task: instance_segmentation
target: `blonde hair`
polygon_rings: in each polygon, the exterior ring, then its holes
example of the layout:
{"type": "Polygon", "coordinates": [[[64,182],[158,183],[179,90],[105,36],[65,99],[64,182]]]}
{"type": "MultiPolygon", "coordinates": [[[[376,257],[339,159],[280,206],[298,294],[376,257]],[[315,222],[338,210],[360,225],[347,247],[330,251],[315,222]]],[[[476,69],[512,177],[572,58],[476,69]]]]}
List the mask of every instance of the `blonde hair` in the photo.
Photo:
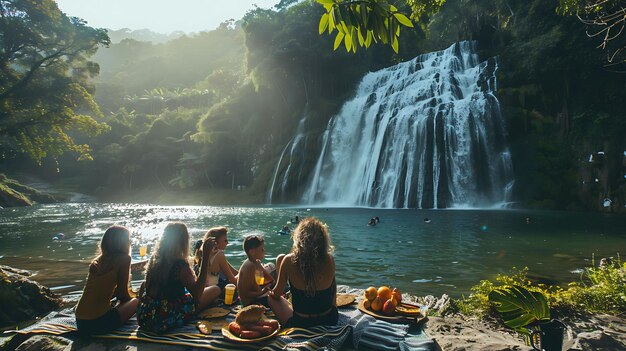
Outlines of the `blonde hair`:
{"type": "Polygon", "coordinates": [[[219,227],[215,227],[211,228],[206,232],[204,236],[204,240],[205,240],[211,237],[216,239],[216,240],[221,237],[227,235],[228,231],[229,230],[225,227],[221,226],[219,227]]]}
{"type": "MultiPolygon", "coordinates": [[[[203,242],[210,238],[214,238],[216,240],[221,237],[227,235],[228,231],[226,227],[221,226],[219,227],[214,227],[209,229],[205,234],[203,238],[203,242]]],[[[199,267],[202,262],[202,244],[194,253],[194,264],[199,267]]]]}
{"type": "Polygon", "coordinates": [[[305,283],[305,292],[311,296],[317,291],[316,286],[316,278],[315,273],[319,265],[328,259],[328,254],[332,253],[334,249],[331,243],[327,226],[317,219],[313,217],[302,219],[292,234],[293,244],[291,252],[293,253],[295,265],[303,275],[305,283]]]}
{"type": "Polygon", "coordinates": [[[167,224],[150,260],[146,272],[146,287],[155,287],[160,290],[168,281],[170,275],[170,271],[176,261],[183,260],[188,264],[187,259],[189,255],[189,235],[187,227],[184,223],[178,222],[173,222],[167,224]]]}

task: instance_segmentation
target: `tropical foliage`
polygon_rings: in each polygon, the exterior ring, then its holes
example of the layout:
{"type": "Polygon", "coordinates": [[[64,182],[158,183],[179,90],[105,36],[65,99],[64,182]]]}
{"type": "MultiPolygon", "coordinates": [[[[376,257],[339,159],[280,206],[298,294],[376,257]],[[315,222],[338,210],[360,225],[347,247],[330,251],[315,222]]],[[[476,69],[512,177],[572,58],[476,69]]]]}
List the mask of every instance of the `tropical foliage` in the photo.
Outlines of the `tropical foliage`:
{"type": "Polygon", "coordinates": [[[599,43],[597,47],[606,51],[607,55],[607,68],[626,72],[626,45],[624,41],[624,31],[626,24],[626,8],[621,0],[560,0],[559,12],[566,15],[576,15],[587,27],[587,35],[592,38],[596,39],[599,43]]]}
{"type": "Polygon", "coordinates": [[[521,286],[514,285],[510,286],[506,286],[492,290],[488,295],[488,300],[500,314],[505,325],[512,329],[520,331],[531,324],[547,320],[550,318],[550,312],[548,304],[543,293],[535,291],[531,292],[521,286]]]}
{"type": "Polygon", "coordinates": [[[457,300],[455,304],[461,312],[467,315],[485,316],[490,315],[499,316],[502,310],[507,314],[502,315],[503,323],[514,329],[537,320],[548,318],[550,314],[546,312],[546,305],[550,306],[555,316],[573,311],[579,313],[598,313],[620,314],[626,312],[626,265],[618,257],[617,261],[613,264],[595,268],[595,263],[592,259],[592,267],[587,267],[581,275],[580,280],[569,284],[566,288],[541,284],[533,284],[528,278],[528,268],[520,269],[513,268],[509,275],[498,275],[494,282],[487,280],[483,280],[470,289],[474,292],[470,296],[457,300]],[[546,304],[541,300],[545,298],[546,304]]]}
{"type": "MultiPolygon", "coordinates": [[[[95,48],[80,52],[84,60],[52,65],[38,68],[29,88],[4,99],[0,124],[3,156],[0,167],[4,172],[23,171],[45,176],[49,180],[62,179],[83,191],[105,196],[154,189],[159,192],[184,188],[193,192],[246,187],[250,197],[262,202],[272,178],[277,160],[303,120],[303,148],[293,157],[299,171],[288,179],[284,201],[297,201],[293,196],[306,181],[319,153],[321,136],[332,116],[352,94],[363,74],[412,58],[421,53],[442,49],[459,40],[477,40],[481,58],[498,57],[498,97],[507,120],[510,146],[515,168],[515,199],[522,206],[549,208],[599,209],[599,200],[607,197],[626,198],[626,183],[622,163],[626,123],[620,103],[626,98],[621,76],[601,69],[606,59],[594,40],[587,38],[578,18],[559,16],[554,3],[537,0],[518,2],[499,0],[411,1],[335,1],[325,6],[316,1],[283,0],[273,9],[254,8],[240,21],[226,21],[214,30],[192,35],[177,35],[167,42],[147,33],[115,32],[116,42],[97,51],[91,64],[86,60],[95,48]],[[390,23],[401,29],[401,35],[386,36],[387,45],[371,45],[368,50],[357,50],[360,35],[380,20],[388,33],[390,23]],[[345,31],[351,23],[356,31],[356,47],[350,28],[350,51],[332,49],[340,28],[345,31]],[[21,128],[22,116],[35,116],[45,110],[59,118],[41,118],[36,126],[21,128]],[[73,153],[59,157],[61,150],[77,150],[94,157],[89,163],[77,163],[73,153]],[[16,150],[36,150],[30,145],[39,145],[39,151],[30,152],[42,165],[34,165],[16,150]],[[329,16],[324,33],[329,33],[331,15],[335,26],[331,35],[319,35],[320,19],[329,16]],[[605,152],[603,160],[588,162],[590,153],[605,152]],[[74,94],[62,87],[80,88],[89,95],[74,94]],[[19,145],[17,132],[34,138],[19,145]],[[55,110],[52,103],[62,101],[67,108],[55,110]],[[403,12],[415,27],[403,26],[403,12]],[[111,129],[94,137],[79,130],[98,132],[111,129]],[[354,17],[365,5],[366,18],[354,17]],[[67,137],[57,138],[59,127],[67,137]],[[397,53],[389,48],[397,40],[397,53]],[[156,38],[151,43],[137,38],[156,38]],[[47,138],[36,134],[51,131],[47,138]],[[335,22],[337,12],[344,22],[335,22]]],[[[96,34],[101,33],[61,14],[55,18],[77,33],[96,34]]],[[[6,87],[25,70],[3,73],[1,83],[6,87]]],[[[6,17],[3,34],[13,31],[6,17]]],[[[35,4],[24,0],[2,4],[35,4]]],[[[30,19],[36,21],[48,21],[44,15],[30,19]]],[[[378,29],[371,27],[373,44],[378,29]]],[[[12,60],[9,70],[21,63],[12,60]]],[[[345,33],[341,45],[346,47],[345,33]]]]}
{"type": "Polygon", "coordinates": [[[82,20],[62,14],[54,1],[15,0],[7,1],[2,0],[0,4],[0,65],[1,72],[0,87],[0,142],[4,154],[22,153],[39,162],[47,156],[58,158],[65,150],[78,153],[80,159],[90,159],[90,147],[86,144],[77,144],[69,132],[74,131],[95,135],[107,130],[107,126],[91,117],[100,115],[99,109],[93,100],[94,87],[91,80],[99,71],[98,65],[88,60],[100,45],[108,45],[109,41],[105,30],[88,27],[82,20]]]}
{"type": "Polygon", "coordinates": [[[394,6],[386,1],[346,1],[340,2],[333,0],[316,0],[323,5],[326,11],[321,17],[318,30],[320,35],[326,31],[331,35],[336,29],[337,33],[334,40],[334,51],[343,43],[347,52],[357,52],[357,46],[368,48],[372,42],[376,43],[379,41],[392,47],[394,52],[398,53],[400,31],[402,26],[413,27],[411,20],[394,6]]]}

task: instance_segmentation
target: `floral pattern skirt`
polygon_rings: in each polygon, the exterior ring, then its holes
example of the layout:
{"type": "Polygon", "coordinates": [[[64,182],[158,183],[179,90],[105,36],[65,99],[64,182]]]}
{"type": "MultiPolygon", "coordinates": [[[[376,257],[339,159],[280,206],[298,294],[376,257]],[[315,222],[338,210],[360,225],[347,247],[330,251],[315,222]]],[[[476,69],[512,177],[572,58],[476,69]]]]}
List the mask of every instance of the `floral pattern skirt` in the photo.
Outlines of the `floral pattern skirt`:
{"type": "Polygon", "coordinates": [[[169,330],[183,326],[187,322],[192,319],[195,312],[195,303],[191,294],[187,292],[182,296],[176,299],[155,299],[143,293],[140,297],[141,302],[137,310],[137,318],[139,326],[145,330],[159,333],[163,333],[169,330]]]}

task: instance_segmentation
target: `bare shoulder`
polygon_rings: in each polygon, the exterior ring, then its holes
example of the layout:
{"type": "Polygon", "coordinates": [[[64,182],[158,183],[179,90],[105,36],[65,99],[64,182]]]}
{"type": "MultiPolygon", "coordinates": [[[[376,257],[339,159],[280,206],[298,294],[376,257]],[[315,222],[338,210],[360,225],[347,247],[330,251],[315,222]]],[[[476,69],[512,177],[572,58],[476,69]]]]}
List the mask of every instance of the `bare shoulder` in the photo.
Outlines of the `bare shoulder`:
{"type": "Polygon", "coordinates": [[[255,269],[255,267],[253,263],[246,259],[241,266],[239,270],[240,274],[242,272],[244,273],[255,269]]]}
{"type": "Polygon", "coordinates": [[[285,255],[283,261],[286,264],[293,265],[294,263],[294,254],[292,253],[288,253],[290,254],[285,255]]]}

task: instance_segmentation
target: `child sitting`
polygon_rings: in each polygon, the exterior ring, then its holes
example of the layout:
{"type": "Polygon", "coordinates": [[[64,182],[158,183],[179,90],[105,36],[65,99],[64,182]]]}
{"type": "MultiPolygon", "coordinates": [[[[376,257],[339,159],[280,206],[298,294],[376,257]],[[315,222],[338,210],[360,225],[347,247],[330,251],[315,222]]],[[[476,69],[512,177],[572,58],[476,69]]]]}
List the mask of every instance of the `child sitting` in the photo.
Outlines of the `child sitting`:
{"type": "MultiPolygon", "coordinates": [[[[252,235],[246,237],[243,242],[243,247],[247,257],[239,271],[239,276],[237,282],[237,289],[243,305],[246,306],[253,304],[260,304],[272,309],[279,307],[276,301],[268,301],[268,293],[270,289],[270,285],[274,280],[266,268],[261,265],[261,261],[264,257],[265,252],[263,236],[252,235]]],[[[280,264],[284,255],[278,255],[276,266],[280,266],[280,264]]]]}

